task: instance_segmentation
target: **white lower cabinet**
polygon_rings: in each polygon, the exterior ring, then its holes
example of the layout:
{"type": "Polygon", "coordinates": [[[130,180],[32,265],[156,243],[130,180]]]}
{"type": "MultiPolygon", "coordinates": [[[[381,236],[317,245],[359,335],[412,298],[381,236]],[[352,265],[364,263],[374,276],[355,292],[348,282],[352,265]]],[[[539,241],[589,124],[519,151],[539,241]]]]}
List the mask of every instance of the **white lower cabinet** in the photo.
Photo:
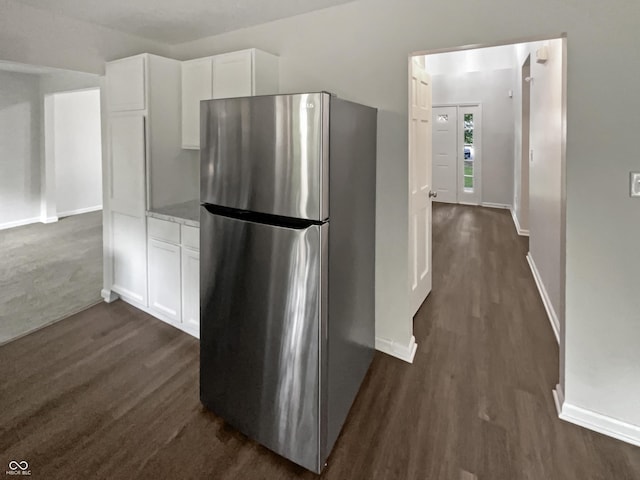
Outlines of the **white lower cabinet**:
{"type": "Polygon", "coordinates": [[[198,236],[199,228],[192,227],[154,218],[148,218],[148,262],[149,308],[150,313],[162,320],[192,335],[199,337],[200,306],[199,295],[199,251],[193,238],[198,236]]]}
{"type": "Polygon", "coordinates": [[[184,324],[188,329],[192,329],[199,334],[200,318],[199,287],[200,280],[199,275],[199,251],[184,247],[182,249],[182,320],[184,324]]]}
{"type": "Polygon", "coordinates": [[[180,322],[181,316],[181,265],[180,246],[150,238],[148,246],[148,271],[149,293],[149,308],[175,322],[180,322]]]}

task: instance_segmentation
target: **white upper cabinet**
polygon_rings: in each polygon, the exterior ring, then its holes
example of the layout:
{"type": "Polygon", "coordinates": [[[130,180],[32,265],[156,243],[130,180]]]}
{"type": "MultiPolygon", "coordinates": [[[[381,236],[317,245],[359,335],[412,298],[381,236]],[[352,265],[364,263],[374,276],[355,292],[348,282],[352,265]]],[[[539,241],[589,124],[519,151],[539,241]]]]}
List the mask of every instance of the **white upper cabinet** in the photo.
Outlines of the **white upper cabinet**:
{"type": "Polygon", "coordinates": [[[253,60],[252,49],[243,51],[219,55],[213,58],[213,99],[225,98],[249,96],[254,95],[254,84],[252,76],[252,68],[253,60]]]}
{"type": "Polygon", "coordinates": [[[108,110],[113,112],[122,111],[143,110],[146,108],[145,87],[145,56],[136,56],[108,63],[106,64],[106,72],[107,102],[108,110]]]}
{"type": "Polygon", "coordinates": [[[183,148],[199,148],[199,134],[200,130],[199,117],[200,101],[206,99],[212,98],[212,59],[209,57],[202,59],[198,59],[182,63],[182,142],[183,148]]]}
{"type": "Polygon", "coordinates": [[[278,77],[279,73],[278,57],[256,49],[250,49],[182,62],[182,147],[188,149],[200,149],[200,101],[203,100],[278,93],[278,77]]]}

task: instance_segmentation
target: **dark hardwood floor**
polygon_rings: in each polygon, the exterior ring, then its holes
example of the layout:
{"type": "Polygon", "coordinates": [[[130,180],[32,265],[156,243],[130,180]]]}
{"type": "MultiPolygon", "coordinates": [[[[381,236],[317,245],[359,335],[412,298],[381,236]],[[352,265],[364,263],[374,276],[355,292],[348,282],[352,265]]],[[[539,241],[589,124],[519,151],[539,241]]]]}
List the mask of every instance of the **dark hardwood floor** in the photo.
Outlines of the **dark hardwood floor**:
{"type": "MultiPolygon", "coordinates": [[[[561,480],[613,480],[640,479],[640,449],[558,420],[550,391],[558,380],[558,348],[525,260],[526,240],[517,236],[509,213],[502,210],[440,205],[434,207],[434,289],[415,319],[415,334],[419,346],[413,366],[378,352],[322,477],[326,479],[561,480]]],[[[230,429],[221,420],[201,407],[198,397],[198,341],[121,302],[99,305],[0,348],[0,471],[12,460],[28,460],[33,479],[311,479],[315,477],[230,429]]]]}

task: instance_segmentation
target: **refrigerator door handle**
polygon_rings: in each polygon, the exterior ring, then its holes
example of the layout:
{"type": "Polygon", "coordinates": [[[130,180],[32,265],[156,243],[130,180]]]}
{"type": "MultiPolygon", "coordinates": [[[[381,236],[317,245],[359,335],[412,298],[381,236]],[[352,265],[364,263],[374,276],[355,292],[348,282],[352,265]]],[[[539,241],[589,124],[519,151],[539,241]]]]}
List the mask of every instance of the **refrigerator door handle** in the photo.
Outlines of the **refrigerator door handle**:
{"type": "Polygon", "coordinates": [[[208,204],[203,204],[204,209],[210,214],[248,222],[290,229],[303,230],[315,225],[322,225],[327,221],[318,221],[280,216],[278,215],[267,214],[231,208],[208,204]]]}

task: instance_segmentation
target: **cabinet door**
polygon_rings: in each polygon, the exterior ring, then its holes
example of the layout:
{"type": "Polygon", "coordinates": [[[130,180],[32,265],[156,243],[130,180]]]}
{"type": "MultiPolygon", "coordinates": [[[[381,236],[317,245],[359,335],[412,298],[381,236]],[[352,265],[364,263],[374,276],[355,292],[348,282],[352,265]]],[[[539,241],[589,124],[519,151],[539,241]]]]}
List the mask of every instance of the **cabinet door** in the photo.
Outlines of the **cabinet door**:
{"type": "Polygon", "coordinates": [[[200,142],[200,101],[212,98],[212,58],[206,58],[182,63],[182,148],[199,148],[200,142]]]}
{"type": "Polygon", "coordinates": [[[110,230],[110,257],[112,280],[112,290],[145,306],[147,305],[147,269],[145,199],[145,129],[144,116],[138,113],[132,114],[111,115],[108,125],[108,210],[110,230]]]}
{"type": "Polygon", "coordinates": [[[107,63],[106,68],[106,90],[107,106],[109,111],[121,111],[144,110],[146,106],[145,97],[145,58],[141,56],[128,58],[107,63]]]}
{"type": "Polygon", "coordinates": [[[178,323],[181,318],[181,304],[180,291],[181,287],[180,256],[180,246],[153,239],[149,239],[149,303],[150,308],[172,321],[178,323]]]}
{"type": "Polygon", "coordinates": [[[147,277],[146,246],[144,221],[134,215],[130,215],[122,212],[110,211],[111,244],[112,290],[117,293],[144,306],[147,306],[147,277]]]}
{"type": "Polygon", "coordinates": [[[248,96],[253,95],[252,54],[251,50],[247,50],[226,54],[218,55],[213,58],[213,98],[224,98],[248,96]]]}
{"type": "Polygon", "coordinates": [[[199,260],[199,251],[183,247],[182,252],[182,320],[185,326],[199,335],[200,317],[199,260]]]}

